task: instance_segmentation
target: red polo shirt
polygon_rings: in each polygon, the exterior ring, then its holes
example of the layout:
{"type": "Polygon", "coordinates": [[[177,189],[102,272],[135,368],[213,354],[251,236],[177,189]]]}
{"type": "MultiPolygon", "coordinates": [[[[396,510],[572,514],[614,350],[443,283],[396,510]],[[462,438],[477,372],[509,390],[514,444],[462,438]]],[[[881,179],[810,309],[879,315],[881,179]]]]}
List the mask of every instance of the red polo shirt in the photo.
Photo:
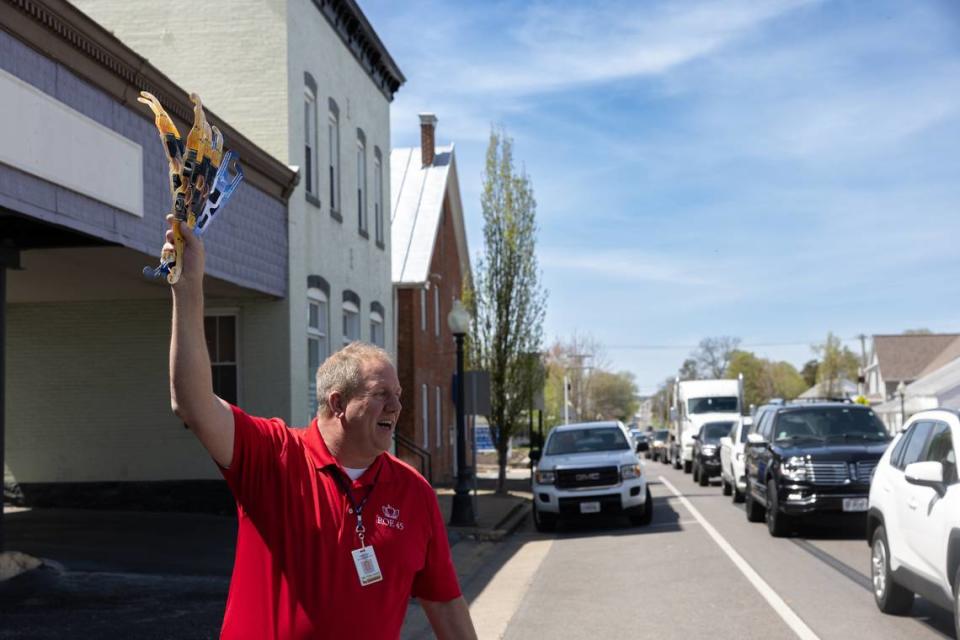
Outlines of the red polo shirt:
{"type": "Polygon", "coordinates": [[[384,580],[361,587],[351,552],[360,546],[355,532],[356,520],[346,496],[333,474],[340,473],[346,484],[351,482],[328,450],[314,422],[306,429],[290,429],[282,420],[255,418],[234,407],[235,435],[232,465],[221,471],[236,498],[239,524],[235,562],[221,634],[222,639],[398,638],[410,596],[435,601],[448,601],[461,596],[440,511],[433,489],[418,472],[386,452],[350,487],[356,501],[371,493],[362,511],[367,545],[374,548],[384,580]]]}

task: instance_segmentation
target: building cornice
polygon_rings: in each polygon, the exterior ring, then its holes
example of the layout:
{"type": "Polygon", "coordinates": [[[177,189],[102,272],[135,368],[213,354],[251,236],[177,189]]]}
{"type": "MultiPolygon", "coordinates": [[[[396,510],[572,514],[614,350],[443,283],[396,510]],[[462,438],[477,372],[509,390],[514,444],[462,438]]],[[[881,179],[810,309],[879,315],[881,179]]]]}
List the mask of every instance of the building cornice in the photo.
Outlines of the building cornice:
{"type": "Polygon", "coordinates": [[[393,101],[394,95],[406,79],[358,5],[355,0],[313,0],[314,4],[372,80],[389,101],[393,101]]]}
{"type": "MultiPolygon", "coordinates": [[[[187,92],[97,23],[64,0],[0,0],[0,28],[71,71],[151,122],[155,119],[152,112],[137,102],[138,93],[145,89],[156,96],[184,134],[193,124],[192,104],[187,92]]],[[[207,109],[207,120],[222,130],[227,147],[239,154],[244,170],[244,180],[271,196],[287,201],[299,179],[299,174],[256,145],[207,109]]]]}

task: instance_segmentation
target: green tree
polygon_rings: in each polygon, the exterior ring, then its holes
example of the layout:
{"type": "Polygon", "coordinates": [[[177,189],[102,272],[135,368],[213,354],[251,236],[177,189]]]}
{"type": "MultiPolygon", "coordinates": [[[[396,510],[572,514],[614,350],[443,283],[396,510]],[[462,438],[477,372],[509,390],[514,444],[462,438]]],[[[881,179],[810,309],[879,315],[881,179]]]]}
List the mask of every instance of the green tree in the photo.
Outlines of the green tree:
{"type": "Polygon", "coordinates": [[[639,407],[637,396],[638,391],[633,374],[628,372],[613,373],[606,371],[594,371],[589,377],[589,393],[591,400],[591,408],[594,419],[613,419],[629,422],[633,417],[639,407]]]}
{"type": "Polygon", "coordinates": [[[803,378],[793,365],[786,362],[772,362],[747,351],[734,351],[731,355],[730,364],[724,375],[729,378],[744,374],[744,404],[758,406],[774,398],[789,400],[796,398],[807,388],[803,378]]]}
{"type": "Polygon", "coordinates": [[[817,382],[820,386],[822,394],[828,397],[836,397],[842,393],[842,380],[856,380],[860,366],[860,358],[843,344],[839,337],[829,332],[824,343],[813,346],[814,352],[818,355],[820,362],[817,372],[817,382]]]}
{"type": "Polygon", "coordinates": [[[487,151],[481,202],[484,224],[484,253],[477,262],[475,287],[468,299],[472,302],[473,327],[470,344],[472,364],[491,373],[491,415],[487,416],[490,425],[495,425],[499,468],[497,492],[504,493],[509,438],[523,428],[533,393],[543,385],[544,370],[528,354],[540,352],[547,295],[541,285],[536,253],[536,204],[529,176],[514,169],[513,142],[502,130],[495,128],[491,132],[487,151]]]}
{"type": "Polygon", "coordinates": [[[817,381],[817,373],[819,366],[819,360],[813,359],[805,363],[800,373],[803,378],[807,388],[813,387],[817,381]]]}
{"type": "Polygon", "coordinates": [[[695,380],[700,377],[697,363],[694,358],[686,358],[682,364],[678,372],[678,377],[682,380],[695,380]]]}
{"type": "Polygon", "coordinates": [[[738,348],[741,342],[740,338],[728,336],[721,336],[717,337],[710,337],[702,339],[697,349],[692,355],[697,364],[697,369],[703,377],[714,379],[722,378],[727,370],[732,355],[738,348]]]}

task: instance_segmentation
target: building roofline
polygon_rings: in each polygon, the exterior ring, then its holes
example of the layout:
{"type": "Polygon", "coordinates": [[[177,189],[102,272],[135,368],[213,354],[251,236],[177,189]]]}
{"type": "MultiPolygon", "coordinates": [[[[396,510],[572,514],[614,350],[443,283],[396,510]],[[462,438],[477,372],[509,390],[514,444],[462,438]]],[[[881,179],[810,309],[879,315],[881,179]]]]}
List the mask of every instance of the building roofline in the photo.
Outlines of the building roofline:
{"type": "Polygon", "coordinates": [[[361,9],[355,0],[312,0],[314,4],[372,80],[389,101],[392,101],[396,92],[406,81],[405,77],[361,9]]]}
{"type": "MultiPolygon", "coordinates": [[[[192,125],[193,112],[188,93],[99,24],[65,0],[0,0],[0,26],[14,37],[65,67],[150,122],[154,120],[154,114],[136,101],[140,90],[148,90],[159,99],[184,136],[192,125]]],[[[299,174],[256,145],[207,109],[208,120],[222,131],[227,148],[238,152],[244,171],[244,180],[266,193],[286,202],[299,180],[299,174]]]]}

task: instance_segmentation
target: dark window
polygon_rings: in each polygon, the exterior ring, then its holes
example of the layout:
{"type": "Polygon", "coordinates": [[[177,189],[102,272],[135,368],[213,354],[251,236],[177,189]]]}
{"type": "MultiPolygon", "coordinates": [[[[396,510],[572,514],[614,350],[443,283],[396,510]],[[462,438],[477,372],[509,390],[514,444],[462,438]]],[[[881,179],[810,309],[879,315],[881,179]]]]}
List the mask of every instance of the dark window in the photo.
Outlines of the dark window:
{"type": "Polygon", "coordinates": [[[688,413],[695,414],[717,412],[736,412],[738,409],[738,399],[735,397],[706,397],[702,398],[695,398],[688,400],[688,413]]]}
{"type": "Polygon", "coordinates": [[[944,481],[950,485],[956,480],[956,460],[952,443],[952,438],[949,426],[942,422],[935,422],[926,449],[926,453],[922,456],[922,460],[941,463],[943,467],[944,481]]]}
{"type": "Polygon", "coordinates": [[[780,412],[775,420],[772,440],[806,439],[862,441],[886,441],[889,437],[883,424],[870,409],[845,407],[820,407],[791,410],[780,412]]]}
{"type": "MultiPolygon", "coordinates": [[[[751,431],[753,424],[749,428],[745,426],[740,429],[740,434],[739,443],[747,443],[747,436],[751,431]]],[[[735,434],[731,433],[731,439],[735,434]]]]}
{"type": "Polygon", "coordinates": [[[734,422],[713,422],[704,424],[700,431],[700,435],[703,442],[717,443],[723,437],[730,435],[731,430],[734,426],[734,422]]]}
{"type": "Polygon", "coordinates": [[[908,465],[921,460],[925,449],[925,446],[933,426],[932,422],[919,422],[912,427],[909,434],[909,441],[906,446],[900,461],[897,467],[902,470],[908,465]]]}
{"type": "Polygon", "coordinates": [[[214,393],[221,398],[232,404],[238,404],[238,387],[236,341],[236,317],[231,315],[221,315],[219,316],[205,316],[204,321],[205,337],[210,358],[214,393]]]}
{"type": "Polygon", "coordinates": [[[894,467],[903,469],[899,465],[905,446],[908,441],[913,430],[913,426],[911,429],[904,433],[898,441],[893,450],[889,459],[889,464],[894,467]]]}
{"type": "Polygon", "coordinates": [[[766,440],[770,440],[772,430],[771,428],[775,412],[771,411],[764,414],[759,430],[760,435],[766,440]]]}
{"type": "Polygon", "coordinates": [[[572,429],[553,432],[546,448],[546,455],[562,455],[567,454],[630,449],[629,443],[621,430],[615,427],[610,428],[572,429]]]}

